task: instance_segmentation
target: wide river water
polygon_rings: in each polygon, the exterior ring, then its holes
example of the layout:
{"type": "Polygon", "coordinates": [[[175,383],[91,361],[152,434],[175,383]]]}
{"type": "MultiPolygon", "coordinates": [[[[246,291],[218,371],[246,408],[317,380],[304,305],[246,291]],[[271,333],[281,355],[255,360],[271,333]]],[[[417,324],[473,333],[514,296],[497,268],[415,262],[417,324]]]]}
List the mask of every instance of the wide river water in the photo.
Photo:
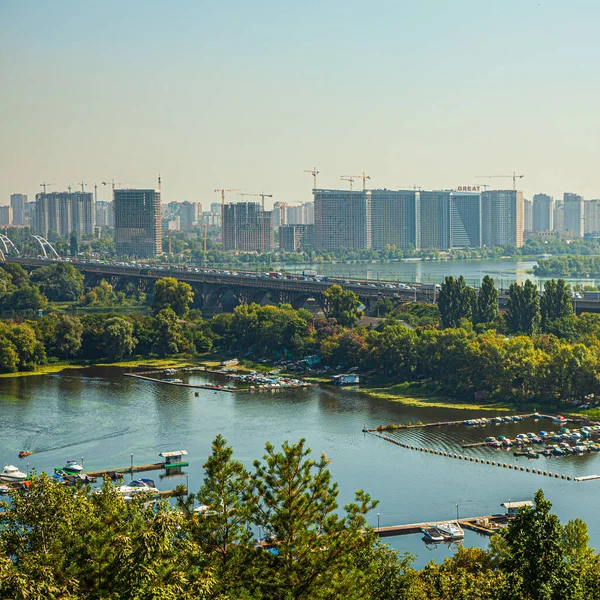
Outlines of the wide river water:
{"type": "MultiPolygon", "coordinates": [[[[461,518],[501,512],[502,501],[531,499],[536,489],[542,487],[562,520],[580,517],[588,522],[593,545],[600,546],[600,520],[597,503],[600,481],[579,483],[406,450],[362,430],[364,425],[375,426],[392,422],[443,421],[482,416],[479,412],[409,407],[390,401],[370,398],[356,389],[338,389],[326,385],[305,390],[234,394],[166,385],[125,377],[118,368],[68,369],[59,374],[0,379],[0,468],[7,463],[51,472],[69,459],[83,460],[86,471],[130,465],[131,453],[135,464],[157,461],[159,452],[182,449],[189,451],[188,486],[194,491],[202,484],[204,459],[209,455],[211,440],[220,432],[234,448],[235,456],[251,469],[252,460],[262,456],[266,440],[276,445],[305,437],[316,456],[324,451],[331,459],[331,470],[340,487],[340,505],[352,499],[355,489],[365,489],[381,503],[369,517],[370,525],[387,525],[455,518],[458,506],[461,518]],[[27,448],[34,453],[26,459],[17,459],[17,452],[27,448]]],[[[553,429],[552,422],[527,420],[518,423],[474,429],[462,425],[429,430],[417,429],[398,433],[399,438],[430,448],[442,449],[576,476],[600,473],[600,454],[531,460],[513,457],[512,452],[479,448],[460,451],[461,441],[481,441],[489,435],[515,437],[517,433],[553,429]]],[[[440,560],[454,551],[444,545],[429,549],[417,534],[387,539],[394,548],[417,554],[415,565],[421,567],[431,559],[440,560]]],[[[149,474],[161,489],[170,489],[187,478],[160,479],[157,471],[149,474]]],[[[189,383],[224,382],[217,375],[182,375],[189,383]]],[[[488,540],[468,531],[464,544],[486,546],[488,540]]]]}
{"type": "MultiPolygon", "coordinates": [[[[494,278],[497,288],[506,289],[513,282],[523,282],[528,278],[537,283],[549,278],[538,278],[533,273],[533,268],[537,263],[536,259],[516,258],[487,260],[476,259],[462,260],[409,260],[388,263],[324,264],[285,265],[285,269],[290,272],[311,271],[319,274],[356,279],[386,280],[407,282],[442,283],[446,276],[451,275],[456,277],[463,275],[469,285],[479,286],[482,279],[486,274],[494,278]]],[[[585,283],[597,285],[600,281],[580,278],[565,278],[571,283],[585,283]]]]}

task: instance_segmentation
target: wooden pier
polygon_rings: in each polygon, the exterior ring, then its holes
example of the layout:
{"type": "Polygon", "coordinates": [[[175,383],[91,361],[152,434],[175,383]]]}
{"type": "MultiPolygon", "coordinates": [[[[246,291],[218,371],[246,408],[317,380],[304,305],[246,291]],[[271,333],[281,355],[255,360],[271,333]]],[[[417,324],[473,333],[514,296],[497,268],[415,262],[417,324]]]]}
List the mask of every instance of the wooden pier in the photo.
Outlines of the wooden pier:
{"type": "MultiPolygon", "coordinates": [[[[496,514],[483,516],[458,519],[458,523],[465,529],[471,530],[484,535],[492,535],[498,527],[507,523],[508,519],[507,514],[496,514]],[[493,527],[485,527],[486,523],[493,527]]],[[[457,522],[456,519],[448,519],[440,521],[417,523],[379,527],[374,529],[375,533],[381,537],[387,537],[420,533],[425,529],[449,522],[457,522]]]]}
{"type": "Polygon", "coordinates": [[[158,379],[134,373],[124,373],[124,375],[130,377],[161,384],[165,384],[170,385],[195,389],[206,389],[216,391],[222,391],[231,393],[246,392],[251,390],[243,388],[230,388],[216,385],[206,384],[187,384],[187,383],[158,379]]]}
{"type": "Polygon", "coordinates": [[[92,471],[85,473],[91,477],[104,477],[112,473],[122,474],[140,472],[153,471],[165,469],[166,462],[161,462],[159,463],[152,463],[140,465],[133,465],[126,467],[120,467],[96,471],[92,471]]]}

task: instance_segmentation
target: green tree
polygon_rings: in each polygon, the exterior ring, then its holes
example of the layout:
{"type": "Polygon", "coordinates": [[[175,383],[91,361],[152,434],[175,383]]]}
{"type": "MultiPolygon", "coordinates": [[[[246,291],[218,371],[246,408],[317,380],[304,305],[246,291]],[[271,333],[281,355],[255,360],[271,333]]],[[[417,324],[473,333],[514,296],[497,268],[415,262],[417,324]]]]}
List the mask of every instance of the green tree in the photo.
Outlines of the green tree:
{"type": "Polygon", "coordinates": [[[30,278],[33,283],[37,284],[43,294],[50,300],[55,302],[76,301],[80,299],[83,292],[83,275],[77,271],[73,265],[66,263],[59,263],[39,268],[33,271],[30,278]]]}
{"type": "Polygon", "coordinates": [[[350,553],[371,543],[363,531],[366,527],[365,514],[376,505],[363,491],[356,492],[356,502],[345,506],[345,516],[340,516],[337,511],[338,486],[332,481],[328,467],[329,461],[324,454],[316,461],[309,458],[310,452],[302,438],[297,444],[284,443],[281,452],[276,452],[273,446],[267,443],[263,461],[254,461],[255,472],[251,475],[250,503],[254,525],[262,527],[269,537],[277,540],[277,558],[264,552],[260,571],[262,580],[261,591],[266,596],[278,598],[295,598],[300,599],[354,597],[361,589],[361,577],[351,566],[350,553]]]}
{"type": "Polygon", "coordinates": [[[181,317],[185,316],[189,309],[189,304],[193,302],[194,296],[191,286],[185,282],[177,281],[175,278],[169,277],[157,280],[154,286],[154,293],[153,310],[156,315],[164,308],[169,308],[173,310],[175,314],[181,317]]]}
{"type": "Polygon", "coordinates": [[[538,490],[535,495],[535,506],[521,508],[517,515],[501,533],[506,543],[506,552],[501,559],[500,566],[507,574],[507,582],[503,592],[503,597],[509,599],[521,598],[535,600],[564,600],[582,597],[576,574],[571,564],[567,561],[563,539],[563,530],[557,517],[550,512],[551,504],[544,496],[542,491],[538,490]]]}
{"type": "Polygon", "coordinates": [[[199,513],[189,510],[190,506],[186,506],[188,516],[186,527],[192,541],[198,544],[207,557],[207,566],[216,576],[217,584],[214,590],[215,595],[228,594],[232,597],[238,597],[240,587],[247,585],[251,568],[250,554],[254,553],[250,532],[247,526],[250,516],[247,498],[249,475],[240,462],[233,459],[233,451],[222,436],[218,435],[212,443],[212,452],[204,466],[204,483],[196,495],[190,495],[189,501],[198,500],[204,511],[199,513]]]}
{"type": "Polygon", "coordinates": [[[438,306],[441,318],[441,324],[443,328],[454,328],[459,326],[461,319],[472,319],[473,311],[476,306],[476,296],[473,288],[467,286],[462,274],[457,280],[452,276],[447,276],[445,279],[438,296],[438,306]]]}
{"type": "Polygon", "coordinates": [[[76,317],[70,317],[66,315],[62,315],[56,323],[54,343],[54,351],[56,356],[60,358],[71,358],[76,356],[80,351],[82,344],[83,327],[80,320],[76,317]]]}
{"type": "Polygon", "coordinates": [[[495,287],[494,280],[485,274],[477,298],[476,308],[474,312],[474,323],[490,323],[496,320],[498,313],[498,291],[495,287]]]}
{"type": "Polygon", "coordinates": [[[362,311],[359,310],[360,302],[358,296],[350,290],[346,290],[339,285],[336,284],[329,287],[323,294],[326,304],[325,313],[328,317],[335,318],[339,324],[345,327],[353,327],[362,316],[362,311]]]}
{"type": "Polygon", "coordinates": [[[540,302],[541,323],[544,331],[548,330],[552,322],[568,317],[573,314],[573,305],[565,282],[562,278],[557,281],[553,279],[544,282],[544,291],[541,297],[540,302]]]}
{"type": "Polygon", "coordinates": [[[509,290],[509,297],[506,318],[507,328],[510,333],[520,333],[531,336],[537,333],[540,323],[541,318],[540,309],[540,300],[537,288],[528,278],[523,286],[516,283],[511,284],[509,290]]]}
{"type": "Polygon", "coordinates": [[[119,360],[132,353],[137,341],[133,334],[133,325],[126,319],[119,317],[113,317],[108,319],[105,323],[101,338],[102,349],[106,357],[112,360],[119,360]]]}
{"type": "Polygon", "coordinates": [[[73,257],[77,256],[78,250],[78,243],[77,236],[75,232],[72,232],[70,237],[69,244],[70,255],[73,257]]]}
{"type": "Polygon", "coordinates": [[[165,356],[171,354],[176,354],[183,351],[186,346],[186,340],[183,334],[183,330],[177,319],[177,316],[171,308],[164,308],[155,316],[154,329],[155,334],[153,347],[153,351],[161,356],[165,356]]]}

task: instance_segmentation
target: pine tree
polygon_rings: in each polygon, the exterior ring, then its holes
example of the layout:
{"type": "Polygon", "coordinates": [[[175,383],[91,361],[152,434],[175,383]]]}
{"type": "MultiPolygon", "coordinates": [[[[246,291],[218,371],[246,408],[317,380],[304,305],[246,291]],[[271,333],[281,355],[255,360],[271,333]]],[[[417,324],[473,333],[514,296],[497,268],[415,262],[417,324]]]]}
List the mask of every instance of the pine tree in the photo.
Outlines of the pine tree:
{"type": "Polygon", "coordinates": [[[328,468],[329,460],[323,454],[317,462],[309,458],[310,450],[305,447],[305,440],[301,439],[297,444],[284,443],[281,452],[276,452],[273,446],[267,443],[263,462],[255,461],[255,471],[251,477],[251,500],[254,524],[261,526],[274,541],[277,552],[276,560],[267,553],[263,553],[264,563],[260,571],[263,581],[260,589],[266,598],[334,598],[351,597],[360,589],[360,574],[352,567],[351,552],[372,545],[372,538],[365,530],[366,526],[364,515],[376,505],[363,491],[356,492],[356,502],[345,506],[345,516],[340,516],[337,511],[338,486],[332,480],[328,468]]]}

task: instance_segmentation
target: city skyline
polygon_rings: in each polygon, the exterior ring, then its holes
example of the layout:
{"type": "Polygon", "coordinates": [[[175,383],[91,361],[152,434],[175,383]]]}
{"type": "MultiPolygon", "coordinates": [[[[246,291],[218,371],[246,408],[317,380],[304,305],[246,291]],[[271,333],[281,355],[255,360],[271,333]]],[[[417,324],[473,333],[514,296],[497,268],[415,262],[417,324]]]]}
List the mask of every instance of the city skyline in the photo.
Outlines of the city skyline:
{"type": "MultiPolygon", "coordinates": [[[[161,172],[164,200],[211,202],[215,186],[273,193],[273,201],[289,202],[310,199],[312,176],[302,170],[318,167],[320,188],[341,188],[340,175],[369,173],[372,187],[394,189],[419,185],[441,190],[479,183],[475,175],[523,173],[520,187],[528,199],[540,191],[558,198],[566,190],[590,199],[600,197],[600,177],[595,168],[596,125],[594,101],[599,83],[588,74],[600,57],[594,29],[600,8],[591,2],[511,1],[495,6],[473,1],[416,3],[360,2],[290,5],[267,2],[258,7],[234,1],[227,4],[181,2],[167,10],[160,2],[127,5],[111,0],[98,4],[71,2],[58,3],[4,1],[0,7],[0,64],[4,74],[0,108],[4,117],[3,143],[0,147],[0,203],[6,203],[13,192],[35,197],[43,180],[66,187],[75,173],[90,186],[113,179],[130,187],[150,187],[161,172]]],[[[98,199],[109,200],[110,189],[100,187],[98,199]]]]}

